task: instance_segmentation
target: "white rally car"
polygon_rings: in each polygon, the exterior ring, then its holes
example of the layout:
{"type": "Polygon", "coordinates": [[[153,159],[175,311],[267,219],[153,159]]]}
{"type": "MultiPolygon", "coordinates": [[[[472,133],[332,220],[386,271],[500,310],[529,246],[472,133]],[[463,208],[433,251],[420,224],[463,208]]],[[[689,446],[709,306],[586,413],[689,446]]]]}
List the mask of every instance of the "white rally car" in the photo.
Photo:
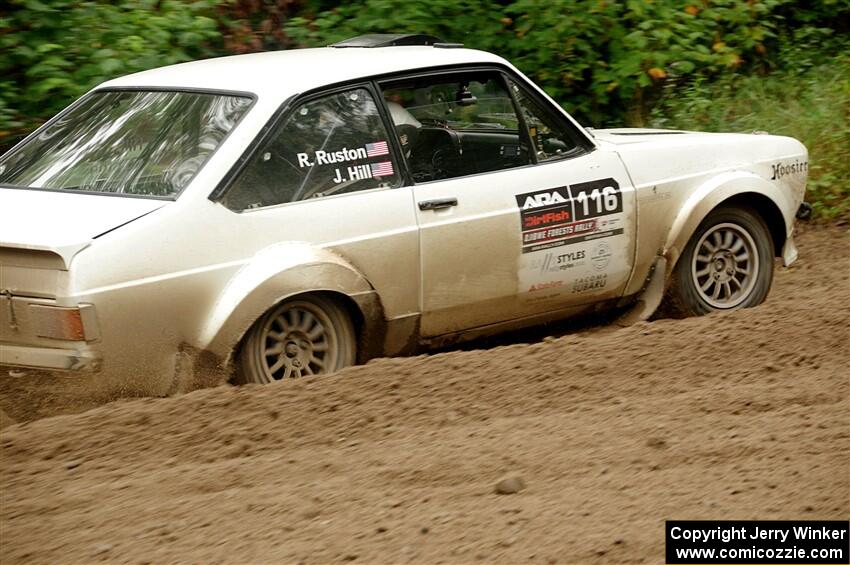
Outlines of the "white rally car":
{"type": "Polygon", "coordinates": [[[610,308],[635,305],[633,319],[647,318],[664,297],[679,314],[692,315],[757,305],[769,294],[776,256],[791,264],[797,254],[792,238],[795,215],[804,213],[807,149],[795,139],[759,134],[720,134],[638,129],[586,130],[502,57],[422,36],[363,36],[325,48],[237,56],[176,65],[119,78],[98,86],[0,158],[0,363],[9,368],[94,372],[120,390],[176,391],[201,368],[233,371],[241,381],[258,382],[329,372],[373,356],[402,354],[421,347],[610,308]]]}

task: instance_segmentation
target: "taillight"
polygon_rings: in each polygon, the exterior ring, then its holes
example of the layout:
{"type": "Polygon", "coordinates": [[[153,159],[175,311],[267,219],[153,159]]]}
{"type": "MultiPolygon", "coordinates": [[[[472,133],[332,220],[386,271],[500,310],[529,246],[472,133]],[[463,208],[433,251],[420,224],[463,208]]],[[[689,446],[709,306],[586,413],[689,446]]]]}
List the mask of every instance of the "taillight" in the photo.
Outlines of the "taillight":
{"type": "Polygon", "coordinates": [[[38,336],[47,338],[72,341],[86,341],[86,334],[82,310],[78,307],[65,307],[31,304],[29,306],[33,329],[38,336]]]}

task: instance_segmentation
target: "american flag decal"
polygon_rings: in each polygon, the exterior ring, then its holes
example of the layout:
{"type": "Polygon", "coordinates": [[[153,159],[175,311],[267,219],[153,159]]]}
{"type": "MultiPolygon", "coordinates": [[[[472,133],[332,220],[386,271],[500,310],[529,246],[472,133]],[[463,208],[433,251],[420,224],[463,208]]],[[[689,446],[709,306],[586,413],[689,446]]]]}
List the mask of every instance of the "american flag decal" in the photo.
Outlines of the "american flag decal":
{"type": "Polygon", "coordinates": [[[378,142],[366,144],[365,147],[368,157],[375,157],[389,154],[388,146],[386,141],[378,141],[378,142]]]}
{"type": "Polygon", "coordinates": [[[391,161],[385,161],[381,162],[375,163],[370,164],[372,175],[373,177],[377,177],[392,176],[394,173],[393,167],[391,161]]]}

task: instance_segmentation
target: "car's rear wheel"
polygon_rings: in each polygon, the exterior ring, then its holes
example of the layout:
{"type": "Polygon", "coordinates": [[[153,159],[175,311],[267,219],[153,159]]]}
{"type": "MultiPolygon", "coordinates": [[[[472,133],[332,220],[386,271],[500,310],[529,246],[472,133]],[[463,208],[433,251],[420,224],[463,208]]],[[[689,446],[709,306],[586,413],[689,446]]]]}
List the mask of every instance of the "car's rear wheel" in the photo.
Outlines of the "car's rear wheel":
{"type": "Polygon", "coordinates": [[[773,244],[770,232],[763,219],[756,213],[744,208],[727,207],[713,210],[700,225],[686,246],[675,268],[667,297],[670,309],[674,315],[689,316],[706,314],[711,312],[756,306],[765,300],[772,284],[774,261],[773,244]]]}
{"type": "Polygon", "coordinates": [[[306,295],[283,302],[270,310],[253,325],[246,336],[239,353],[237,379],[241,383],[268,383],[278,380],[333,372],[355,363],[356,349],[355,333],[349,315],[336,301],[322,296],[306,295]]]}

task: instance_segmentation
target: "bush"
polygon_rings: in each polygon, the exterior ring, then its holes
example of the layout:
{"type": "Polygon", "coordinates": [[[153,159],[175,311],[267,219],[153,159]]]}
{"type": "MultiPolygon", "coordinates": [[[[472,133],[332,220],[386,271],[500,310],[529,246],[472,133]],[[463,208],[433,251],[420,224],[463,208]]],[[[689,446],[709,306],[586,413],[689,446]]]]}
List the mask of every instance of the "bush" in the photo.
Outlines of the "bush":
{"type": "Polygon", "coordinates": [[[614,1],[598,0],[554,0],[544,3],[534,0],[495,3],[477,0],[433,0],[426,5],[406,0],[362,0],[309,17],[294,18],[287,25],[288,34],[305,45],[323,45],[338,39],[369,32],[421,32],[434,34],[450,41],[462,41],[469,47],[491,50],[509,59],[564,104],[567,109],[589,125],[623,124],[643,125],[664,84],[685,82],[691,75],[717,75],[769,67],[768,58],[773,53],[780,19],[771,14],[789,0],[696,0],[614,1]]]}
{"type": "Polygon", "coordinates": [[[803,142],[810,151],[809,178],[807,200],[812,203],[816,217],[822,219],[850,218],[850,187],[846,181],[850,176],[850,67],[850,56],[843,55],[827,63],[800,60],[766,77],[750,76],[734,76],[718,82],[697,80],[685,87],[669,92],[654,111],[652,121],[654,126],[709,131],[749,132],[755,130],[765,130],[773,134],[793,136],[803,142]]]}
{"type": "Polygon", "coordinates": [[[848,207],[846,189],[839,180],[848,178],[847,131],[848,88],[846,55],[836,66],[832,55],[850,50],[850,1],[837,0],[504,0],[353,0],[343,3],[335,0],[13,0],[0,7],[0,152],[90,88],[114,76],[208,56],[301,46],[317,46],[365,33],[427,33],[497,53],[511,60],[582,122],[594,126],[657,124],[697,129],[732,130],[764,129],[796,136],[812,150],[811,194],[820,217],[835,217],[848,207]]]}

